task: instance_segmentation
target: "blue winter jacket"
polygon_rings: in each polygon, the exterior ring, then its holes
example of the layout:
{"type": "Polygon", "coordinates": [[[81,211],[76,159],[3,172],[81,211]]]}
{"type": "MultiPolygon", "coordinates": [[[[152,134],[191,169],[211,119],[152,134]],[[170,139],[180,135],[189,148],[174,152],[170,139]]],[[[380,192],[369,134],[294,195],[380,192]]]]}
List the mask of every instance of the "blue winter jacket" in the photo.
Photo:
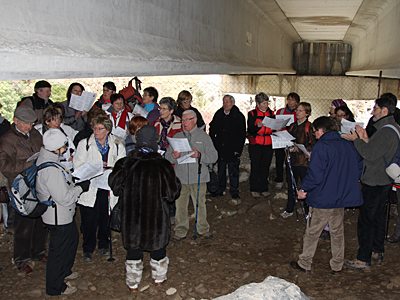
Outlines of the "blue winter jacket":
{"type": "Polygon", "coordinates": [[[362,169],[362,159],[356,150],[352,142],[342,139],[338,132],[332,131],[323,134],[315,145],[312,152],[307,174],[301,184],[301,188],[307,192],[306,202],[310,206],[314,208],[326,209],[359,206],[363,204],[362,194],[359,185],[362,169]]]}

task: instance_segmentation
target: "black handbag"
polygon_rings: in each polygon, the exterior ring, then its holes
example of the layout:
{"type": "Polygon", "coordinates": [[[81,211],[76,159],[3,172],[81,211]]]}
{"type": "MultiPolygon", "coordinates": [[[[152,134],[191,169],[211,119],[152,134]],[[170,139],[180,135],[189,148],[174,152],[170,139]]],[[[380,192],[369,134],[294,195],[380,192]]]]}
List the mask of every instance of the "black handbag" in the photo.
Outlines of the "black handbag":
{"type": "Polygon", "coordinates": [[[209,182],[207,182],[207,190],[211,193],[216,193],[219,187],[219,182],[218,177],[216,173],[213,168],[212,164],[209,164],[208,167],[210,178],[209,182]]]}
{"type": "Polygon", "coordinates": [[[121,203],[119,200],[123,195],[124,190],[125,186],[125,182],[128,177],[129,176],[140,161],[142,159],[138,159],[131,167],[128,172],[126,176],[122,182],[121,189],[119,194],[119,198],[117,203],[112,210],[110,216],[109,221],[109,225],[110,229],[117,232],[121,232],[122,217],[121,210],[121,203]]]}

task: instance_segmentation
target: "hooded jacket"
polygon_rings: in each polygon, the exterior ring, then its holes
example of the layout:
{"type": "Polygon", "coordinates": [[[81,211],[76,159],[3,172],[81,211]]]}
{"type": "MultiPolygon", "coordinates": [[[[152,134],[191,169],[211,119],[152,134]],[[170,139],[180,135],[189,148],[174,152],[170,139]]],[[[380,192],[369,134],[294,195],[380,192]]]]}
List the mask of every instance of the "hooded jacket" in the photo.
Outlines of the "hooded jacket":
{"type": "MultiPolygon", "coordinates": [[[[56,208],[49,206],[42,216],[43,223],[50,225],[64,225],[72,222],[74,217],[76,204],[79,196],[82,192],[82,188],[79,186],[75,186],[72,181],[71,175],[65,168],[50,166],[38,171],[36,183],[36,188],[38,199],[41,201],[47,201],[51,196],[51,200],[55,202],[56,208]],[[57,210],[57,224],[55,221],[55,210],[57,210]]],[[[42,147],[37,161],[37,165],[47,162],[54,162],[59,164],[62,157],[53,152],[47,150],[42,147]]]]}

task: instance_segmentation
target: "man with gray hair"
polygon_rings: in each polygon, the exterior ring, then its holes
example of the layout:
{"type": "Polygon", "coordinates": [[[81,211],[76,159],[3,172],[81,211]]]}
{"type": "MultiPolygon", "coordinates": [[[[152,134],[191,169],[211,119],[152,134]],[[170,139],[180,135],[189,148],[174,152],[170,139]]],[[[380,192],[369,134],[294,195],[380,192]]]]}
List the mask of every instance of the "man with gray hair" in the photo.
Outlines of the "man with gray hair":
{"type": "Polygon", "coordinates": [[[45,80],[41,80],[35,83],[34,89],[35,93],[31,96],[22,98],[20,102],[16,106],[25,106],[30,108],[34,110],[37,119],[35,124],[41,124],[43,119],[42,117],[44,109],[50,105],[54,103],[49,99],[51,95],[51,84],[45,80]]]}
{"type": "MultiPolygon", "coordinates": [[[[14,122],[11,126],[9,131],[0,138],[0,171],[7,177],[9,190],[15,178],[18,174],[32,165],[32,161],[26,162],[32,155],[40,151],[42,144],[42,136],[37,130],[33,128],[33,123],[36,119],[36,114],[31,108],[24,106],[19,106],[14,113],[14,122]]],[[[47,230],[43,228],[43,223],[40,217],[35,218],[23,217],[15,212],[14,227],[14,262],[19,271],[26,273],[29,276],[33,274],[33,269],[28,265],[31,259],[41,261],[46,264],[47,260],[45,252],[46,248],[47,230]]]]}
{"type": "Polygon", "coordinates": [[[199,129],[196,124],[197,120],[196,113],[190,109],[183,112],[182,117],[182,125],[183,131],[176,134],[173,138],[187,138],[192,149],[193,154],[189,157],[196,159],[196,163],[178,163],[177,159],[190,153],[191,152],[179,152],[169,147],[166,154],[166,159],[175,165],[175,171],[182,184],[180,197],[176,201],[176,219],[175,234],[171,240],[176,243],[186,238],[189,228],[188,207],[189,197],[193,198],[192,199],[194,207],[196,211],[196,202],[198,203],[197,214],[197,230],[200,236],[207,239],[212,238],[212,234],[208,231],[210,227],[206,219],[207,215],[205,202],[206,184],[209,180],[209,174],[207,164],[216,163],[218,155],[210,137],[204,131],[199,129]],[[198,164],[201,164],[201,174],[198,173],[198,164]]]}
{"type": "Polygon", "coordinates": [[[245,118],[236,105],[234,97],[230,95],[225,95],[223,98],[223,107],[216,112],[210,124],[210,129],[209,134],[218,152],[218,172],[219,188],[213,196],[222,196],[226,188],[226,166],[228,165],[230,187],[229,191],[233,199],[237,199],[237,204],[241,203],[238,190],[239,182],[239,172],[240,158],[244,145],[246,134],[246,127],[245,118]]]}

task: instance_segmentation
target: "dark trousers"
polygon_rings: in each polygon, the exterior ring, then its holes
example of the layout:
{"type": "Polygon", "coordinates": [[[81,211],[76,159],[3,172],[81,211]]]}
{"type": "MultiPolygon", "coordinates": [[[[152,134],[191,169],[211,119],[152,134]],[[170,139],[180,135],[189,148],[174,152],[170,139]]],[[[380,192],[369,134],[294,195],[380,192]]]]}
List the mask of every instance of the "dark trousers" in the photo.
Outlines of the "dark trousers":
{"type": "MultiPolygon", "coordinates": [[[[288,190],[288,201],[286,209],[286,211],[290,213],[294,211],[295,200],[297,196],[296,192],[297,191],[293,189],[291,173],[288,165],[286,169],[287,176],[288,190]]],[[[297,188],[298,179],[303,180],[307,173],[307,167],[301,166],[292,166],[292,167],[293,176],[295,181],[295,185],[297,188]]],[[[304,211],[305,209],[305,215],[307,215],[309,211],[309,208],[305,201],[303,201],[304,211]]]]}
{"type": "Polygon", "coordinates": [[[238,170],[236,170],[237,167],[237,163],[233,162],[229,162],[218,160],[218,173],[219,187],[216,193],[217,194],[221,194],[225,191],[226,187],[226,166],[228,166],[228,172],[230,185],[230,189],[229,191],[232,196],[235,195],[239,194],[238,188],[239,184],[239,174],[238,170]]]}
{"type": "Polygon", "coordinates": [[[47,232],[48,232],[47,228],[44,228],[43,223],[41,217],[33,219],[28,217],[24,217],[15,212],[14,227],[14,262],[17,267],[20,267],[28,264],[31,259],[41,259],[45,257],[46,248],[47,232]]]}
{"type": "Polygon", "coordinates": [[[383,253],[384,251],[385,228],[386,224],[385,207],[386,201],[391,185],[377,186],[370,186],[363,183],[362,191],[364,203],[361,207],[360,205],[357,229],[359,244],[359,248],[357,256],[357,259],[364,262],[371,262],[371,258],[372,252],[383,253]]]}
{"type": "MultiPolygon", "coordinates": [[[[142,260],[143,258],[143,250],[139,249],[134,249],[136,250],[127,250],[127,253],[126,260],[142,260]]],[[[150,257],[153,259],[158,261],[166,257],[166,247],[157,250],[151,251],[150,252],[150,257]]]]}
{"type": "Polygon", "coordinates": [[[258,192],[261,193],[268,190],[268,182],[269,170],[273,154],[272,145],[259,145],[249,145],[248,149],[251,162],[250,187],[250,191],[258,192]]]}
{"type": "Polygon", "coordinates": [[[83,235],[83,253],[93,253],[96,247],[96,232],[97,232],[98,245],[98,249],[105,249],[109,248],[109,243],[110,229],[108,225],[109,221],[108,210],[108,191],[100,189],[98,189],[95,204],[93,208],[91,207],[81,206],[80,213],[81,211],[81,219],[82,225],[81,227],[83,235]],[[98,226],[98,233],[97,231],[98,226]]]}
{"type": "Polygon", "coordinates": [[[49,295],[60,295],[67,287],[63,280],[72,273],[72,269],[74,262],[79,240],[79,235],[75,220],[72,222],[65,225],[48,225],[50,236],[50,240],[46,270],[46,293],[49,295]]]}
{"type": "Polygon", "coordinates": [[[283,182],[284,167],[285,155],[285,150],[283,149],[275,149],[274,152],[275,152],[276,170],[276,178],[273,180],[276,182],[283,182]]]}

